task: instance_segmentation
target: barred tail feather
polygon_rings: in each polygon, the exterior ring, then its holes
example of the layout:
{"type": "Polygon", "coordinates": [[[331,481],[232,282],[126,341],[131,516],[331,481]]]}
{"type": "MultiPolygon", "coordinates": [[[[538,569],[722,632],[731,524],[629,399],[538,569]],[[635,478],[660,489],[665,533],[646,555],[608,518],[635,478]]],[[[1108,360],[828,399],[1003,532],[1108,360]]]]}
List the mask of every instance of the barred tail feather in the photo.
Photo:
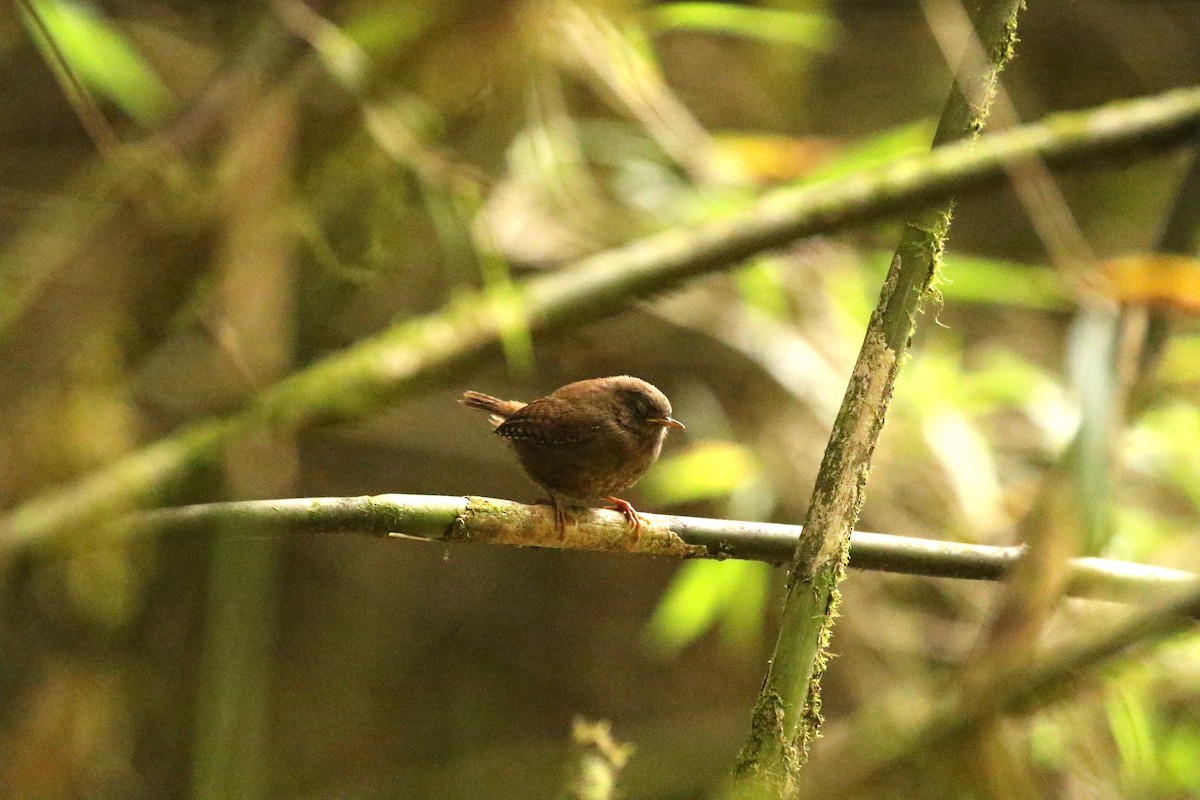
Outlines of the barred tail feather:
{"type": "Polygon", "coordinates": [[[466,407],[489,412],[489,419],[493,425],[498,425],[526,404],[518,401],[508,401],[474,391],[465,391],[459,402],[466,407]]]}

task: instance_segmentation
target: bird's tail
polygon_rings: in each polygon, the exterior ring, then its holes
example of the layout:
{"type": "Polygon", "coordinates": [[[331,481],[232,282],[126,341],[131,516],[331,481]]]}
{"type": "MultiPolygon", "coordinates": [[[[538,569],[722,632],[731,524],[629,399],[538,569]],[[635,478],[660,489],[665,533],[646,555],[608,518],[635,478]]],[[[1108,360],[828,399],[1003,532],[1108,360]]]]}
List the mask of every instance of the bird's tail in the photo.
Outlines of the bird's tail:
{"type": "Polygon", "coordinates": [[[465,391],[459,402],[466,407],[489,412],[489,420],[494,425],[498,425],[526,404],[521,402],[504,400],[474,391],[465,391]]]}

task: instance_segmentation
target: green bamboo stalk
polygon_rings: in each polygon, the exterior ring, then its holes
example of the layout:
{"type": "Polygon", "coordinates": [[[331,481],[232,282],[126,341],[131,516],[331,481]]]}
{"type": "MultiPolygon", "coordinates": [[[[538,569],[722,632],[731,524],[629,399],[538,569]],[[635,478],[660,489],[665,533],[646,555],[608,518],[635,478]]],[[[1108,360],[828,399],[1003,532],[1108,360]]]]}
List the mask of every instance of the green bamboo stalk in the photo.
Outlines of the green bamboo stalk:
{"type": "MultiPolygon", "coordinates": [[[[915,212],[907,219],[841,406],[816,481],[805,528],[793,559],[779,637],[754,711],[750,734],[737,764],[738,792],[743,796],[788,797],[795,792],[797,777],[821,725],[820,683],[826,664],[826,653],[839,600],[838,585],[845,573],[852,529],[861,508],[874,449],[885,420],[893,386],[915,328],[916,315],[936,275],[953,211],[953,197],[915,212]]],[[[968,9],[980,48],[968,48],[945,106],[933,143],[935,148],[960,139],[973,140],[982,131],[999,73],[1012,54],[1020,0],[989,0],[968,9]]]]}

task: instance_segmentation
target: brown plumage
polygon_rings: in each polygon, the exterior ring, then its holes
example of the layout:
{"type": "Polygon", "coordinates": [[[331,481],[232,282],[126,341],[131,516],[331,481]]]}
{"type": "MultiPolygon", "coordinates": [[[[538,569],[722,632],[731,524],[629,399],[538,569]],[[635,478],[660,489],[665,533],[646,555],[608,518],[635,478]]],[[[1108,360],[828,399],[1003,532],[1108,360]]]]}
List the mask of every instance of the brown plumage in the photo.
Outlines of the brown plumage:
{"type": "Polygon", "coordinates": [[[527,404],[469,391],[464,393],[460,402],[467,407],[488,411],[496,433],[510,442],[525,473],[549,493],[559,534],[564,537],[567,515],[564,500],[586,501],[602,497],[624,514],[638,533],[640,521],[636,511],[628,502],[614,496],[634,485],[658,458],[668,428],[684,429],[683,424],[672,418],[670,401],[654,386],[630,375],[576,381],[527,404]]]}

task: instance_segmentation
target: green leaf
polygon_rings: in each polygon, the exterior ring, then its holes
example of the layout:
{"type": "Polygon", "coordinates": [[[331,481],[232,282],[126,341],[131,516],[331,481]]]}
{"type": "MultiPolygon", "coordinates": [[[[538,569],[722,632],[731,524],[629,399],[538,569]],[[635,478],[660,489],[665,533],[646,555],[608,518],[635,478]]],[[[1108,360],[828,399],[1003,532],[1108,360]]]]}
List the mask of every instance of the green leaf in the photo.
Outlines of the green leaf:
{"type": "Polygon", "coordinates": [[[1169,789],[1180,793],[1180,796],[1200,796],[1200,770],[1196,769],[1200,761],[1200,727],[1182,721],[1170,733],[1163,745],[1162,760],[1164,777],[1169,789]]]}
{"type": "Polygon", "coordinates": [[[1058,273],[1044,267],[992,258],[983,258],[957,254],[946,254],[940,273],[942,280],[938,287],[947,302],[982,303],[1047,311],[1068,311],[1075,305],[1058,273]]]}
{"type": "MultiPolygon", "coordinates": [[[[944,257],[938,276],[937,288],[948,306],[957,303],[1007,306],[1034,310],[1062,312],[1072,310],[1076,305],[1057,273],[1043,266],[1000,259],[948,253],[944,257]]],[[[879,264],[879,273],[884,272],[891,258],[891,253],[876,252],[871,258],[871,264],[879,264]]]]}
{"type": "Polygon", "coordinates": [[[53,42],[48,41],[41,28],[25,13],[21,13],[24,23],[50,66],[58,72],[61,66],[54,52],[54,47],[87,89],[114,102],[132,118],[142,124],[151,125],[161,120],[175,105],[168,89],[155,72],[118,29],[110,25],[92,6],[73,0],[29,0],[53,42]]]}
{"type": "Polygon", "coordinates": [[[734,277],[739,295],[745,304],[777,320],[787,320],[790,316],[790,307],[783,277],[778,259],[772,256],[762,256],[754,260],[748,265],[734,272],[734,277]]]}
{"type": "Polygon", "coordinates": [[[661,460],[650,475],[642,481],[640,489],[648,496],[666,505],[727,497],[748,484],[758,482],[761,477],[761,467],[749,449],[733,442],[723,441],[698,442],[682,454],[661,460]]]}
{"type": "Polygon", "coordinates": [[[1200,335],[1189,335],[1181,333],[1171,337],[1164,352],[1159,372],[1159,380],[1175,383],[1190,384],[1200,383],[1200,335]]]}
{"type": "Polygon", "coordinates": [[[753,642],[760,634],[770,572],[769,566],[755,562],[729,560],[724,562],[696,561],[685,563],[677,572],[646,627],[644,635],[647,646],[659,656],[672,657],[720,623],[727,641],[737,644],[753,642]]]}
{"type": "MultiPolygon", "coordinates": [[[[836,157],[809,175],[803,183],[812,183],[840,178],[878,166],[892,160],[906,156],[917,156],[927,153],[936,127],[930,119],[916,122],[885,130],[871,137],[854,143],[841,150],[836,157]]],[[[888,254],[885,265],[890,261],[892,255],[888,254]]]]}
{"type": "Polygon", "coordinates": [[[832,48],[838,29],[837,20],[824,13],[760,8],[716,2],[683,2],[658,5],[649,15],[651,24],[661,30],[697,30],[802,46],[816,51],[825,52],[832,48]]]}
{"type": "Polygon", "coordinates": [[[1157,763],[1156,745],[1151,717],[1152,711],[1145,695],[1145,689],[1137,680],[1123,680],[1110,682],[1105,707],[1110,730],[1119,755],[1123,789],[1132,796],[1143,796],[1147,789],[1153,784],[1157,763]]]}

